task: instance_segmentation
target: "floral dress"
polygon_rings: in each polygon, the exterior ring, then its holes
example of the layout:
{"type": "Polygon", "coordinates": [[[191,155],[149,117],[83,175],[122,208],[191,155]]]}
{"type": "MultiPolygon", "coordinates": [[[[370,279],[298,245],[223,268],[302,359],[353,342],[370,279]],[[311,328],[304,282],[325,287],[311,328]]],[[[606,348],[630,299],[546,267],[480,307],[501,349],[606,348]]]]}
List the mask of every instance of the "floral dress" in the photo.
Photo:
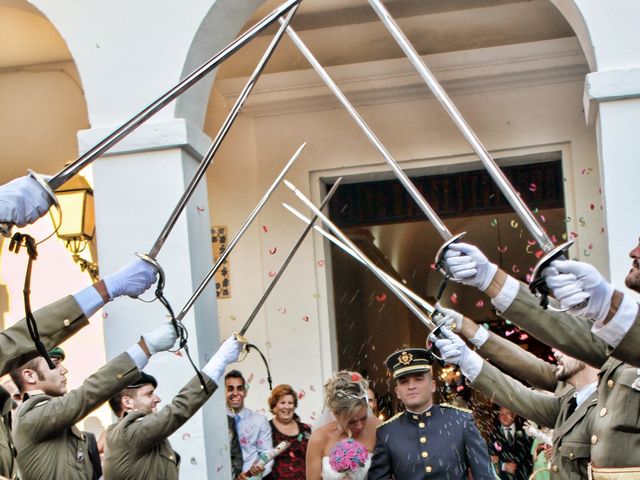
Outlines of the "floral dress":
{"type": "Polygon", "coordinates": [[[297,480],[304,479],[306,475],[306,452],[309,438],[311,434],[311,426],[297,421],[300,434],[292,436],[286,435],[278,430],[274,424],[272,419],[270,425],[272,430],[273,446],[277,445],[283,441],[289,442],[290,446],[282,454],[275,458],[273,467],[271,473],[264,479],[273,480],[297,480]]]}

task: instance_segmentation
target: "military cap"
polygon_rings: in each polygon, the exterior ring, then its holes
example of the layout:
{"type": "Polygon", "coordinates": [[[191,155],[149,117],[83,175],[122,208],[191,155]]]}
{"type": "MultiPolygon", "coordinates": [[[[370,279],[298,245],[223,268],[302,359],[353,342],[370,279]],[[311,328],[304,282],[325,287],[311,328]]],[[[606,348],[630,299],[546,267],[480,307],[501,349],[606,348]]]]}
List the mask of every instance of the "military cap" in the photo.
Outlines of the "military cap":
{"type": "Polygon", "coordinates": [[[66,355],[63,349],[59,347],[55,347],[48,352],[49,357],[54,358],[58,358],[64,361],[66,357],[66,355]]]}
{"type": "Polygon", "coordinates": [[[431,372],[431,365],[433,361],[433,354],[428,350],[420,348],[407,348],[395,352],[386,359],[385,363],[387,367],[392,373],[394,380],[410,373],[431,372]]]}
{"type": "Polygon", "coordinates": [[[139,388],[145,385],[150,384],[156,389],[158,385],[157,380],[153,376],[148,374],[144,372],[141,372],[141,375],[138,381],[134,382],[125,388],[134,389],[139,388]]]}

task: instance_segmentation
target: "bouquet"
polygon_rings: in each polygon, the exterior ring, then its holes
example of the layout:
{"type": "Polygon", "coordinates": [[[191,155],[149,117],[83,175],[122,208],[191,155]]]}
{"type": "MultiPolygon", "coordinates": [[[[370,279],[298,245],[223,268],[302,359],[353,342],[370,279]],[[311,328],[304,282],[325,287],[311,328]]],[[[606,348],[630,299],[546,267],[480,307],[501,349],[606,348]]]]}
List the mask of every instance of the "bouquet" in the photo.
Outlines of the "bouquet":
{"type": "Polygon", "coordinates": [[[365,466],[369,455],[367,449],[360,443],[350,438],[337,443],[330,452],[329,461],[331,468],[335,471],[343,474],[343,478],[352,478],[351,474],[365,466]]]}

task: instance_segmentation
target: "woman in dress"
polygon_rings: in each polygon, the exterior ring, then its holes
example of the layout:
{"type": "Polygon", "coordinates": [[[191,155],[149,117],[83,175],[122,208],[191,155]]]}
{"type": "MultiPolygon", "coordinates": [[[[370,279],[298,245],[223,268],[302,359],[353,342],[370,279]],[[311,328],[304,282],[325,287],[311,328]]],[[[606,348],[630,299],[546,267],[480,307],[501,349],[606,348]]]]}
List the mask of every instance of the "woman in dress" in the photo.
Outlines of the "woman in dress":
{"type": "MultiPolygon", "coordinates": [[[[306,461],[306,480],[331,480],[345,478],[342,474],[335,471],[331,465],[330,456],[332,449],[343,440],[352,439],[363,445],[368,452],[373,452],[375,444],[376,428],[380,421],[373,415],[368,407],[367,398],[368,382],[357,372],[340,371],[325,384],[325,409],[333,418],[313,432],[309,440],[306,461]]],[[[365,465],[353,473],[350,478],[365,479],[370,462],[370,453],[365,465]]]]}
{"type": "Polygon", "coordinates": [[[311,427],[301,422],[295,411],[298,404],[297,394],[290,385],[282,384],[274,388],[268,401],[271,413],[274,415],[270,422],[274,447],[283,441],[289,442],[289,447],[281,454],[275,458],[271,473],[264,479],[275,480],[296,480],[303,479],[305,474],[305,461],[308,441],[311,434],[311,427]]]}

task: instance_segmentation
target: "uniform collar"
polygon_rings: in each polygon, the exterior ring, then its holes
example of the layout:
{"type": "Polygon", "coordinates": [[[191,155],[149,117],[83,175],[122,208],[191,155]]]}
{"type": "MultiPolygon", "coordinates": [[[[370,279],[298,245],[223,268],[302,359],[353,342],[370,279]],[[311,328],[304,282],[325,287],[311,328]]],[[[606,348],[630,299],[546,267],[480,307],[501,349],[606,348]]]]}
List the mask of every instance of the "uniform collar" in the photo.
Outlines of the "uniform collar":
{"type": "Polygon", "coordinates": [[[35,390],[31,390],[27,391],[23,394],[23,401],[25,401],[34,396],[41,395],[45,395],[45,392],[41,391],[43,390],[36,389],[35,390]]]}
{"type": "Polygon", "coordinates": [[[435,409],[433,409],[433,403],[432,405],[421,413],[417,413],[409,410],[407,409],[405,413],[408,419],[414,422],[417,422],[425,419],[426,418],[431,417],[435,411],[435,409]]]}

